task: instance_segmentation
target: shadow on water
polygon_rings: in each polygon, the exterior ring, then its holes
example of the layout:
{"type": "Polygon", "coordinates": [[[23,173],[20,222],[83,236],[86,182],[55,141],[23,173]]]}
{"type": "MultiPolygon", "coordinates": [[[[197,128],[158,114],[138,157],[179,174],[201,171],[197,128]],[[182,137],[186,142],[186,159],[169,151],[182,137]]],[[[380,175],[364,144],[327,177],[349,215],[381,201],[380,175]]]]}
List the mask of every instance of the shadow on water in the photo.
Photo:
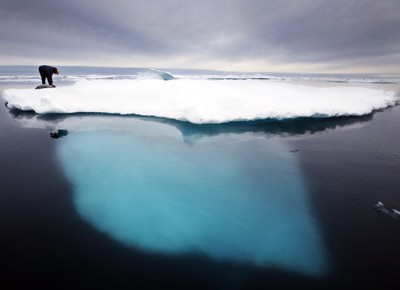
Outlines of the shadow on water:
{"type": "Polygon", "coordinates": [[[313,134],[329,130],[333,130],[352,125],[363,123],[372,120],[373,114],[357,117],[353,116],[345,117],[317,118],[299,118],[287,120],[280,120],[272,119],[244,122],[232,122],[224,124],[210,124],[198,125],[186,122],[172,121],[166,121],[180,130],[185,139],[190,139],[197,136],[214,136],[220,134],[227,134],[231,133],[238,134],[249,132],[256,134],[261,134],[284,137],[289,136],[298,136],[308,134],[313,134]]]}
{"type": "Polygon", "coordinates": [[[379,110],[369,114],[361,116],[345,116],[322,118],[313,117],[305,118],[304,117],[285,120],[267,119],[252,121],[241,121],[218,124],[194,124],[189,122],[153,117],[147,117],[132,115],[84,114],[86,113],[67,114],[53,114],[39,115],[32,111],[22,111],[15,109],[9,111],[14,120],[22,122],[26,121],[31,122],[32,127],[52,128],[53,130],[64,129],[71,129],[61,127],[70,119],[79,119],[83,121],[86,118],[91,118],[97,120],[113,120],[117,119],[122,120],[138,120],[150,122],[156,122],[173,126],[181,132],[185,142],[190,143],[204,136],[215,136],[221,134],[240,134],[247,133],[262,134],[268,136],[278,136],[282,137],[308,135],[326,131],[339,129],[354,125],[359,125],[371,121],[373,118],[374,114],[384,110],[379,110]]]}

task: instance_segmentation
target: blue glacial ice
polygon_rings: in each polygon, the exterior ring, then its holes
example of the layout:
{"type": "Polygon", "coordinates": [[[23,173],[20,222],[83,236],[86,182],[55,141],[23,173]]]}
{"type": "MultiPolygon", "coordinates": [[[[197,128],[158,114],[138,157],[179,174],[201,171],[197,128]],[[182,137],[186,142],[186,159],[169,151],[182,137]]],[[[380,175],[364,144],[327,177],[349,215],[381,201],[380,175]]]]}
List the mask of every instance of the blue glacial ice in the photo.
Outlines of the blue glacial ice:
{"type": "Polygon", "coordinates": [[[123,244],[150,253],[160,253],[168,255],[203,254],[217,261],[228,261],[264,267],[276,267],[306,275],[321,276],[327,272],[327,259],[318,223],[311,205],[306,183],[299,168],[296,154],[291,154],[290,149],[281,138],[269,138],[251,133],[225,134],[200,138],[193,144],[184,143],[178,129],[166,124],[158,123],[144,127],[139,127],[123,130],[107,129],[76,131],[57,141],[58,155],[67,177],[74,187],[74,201],[78,214],[91,225],[123,244]]]}

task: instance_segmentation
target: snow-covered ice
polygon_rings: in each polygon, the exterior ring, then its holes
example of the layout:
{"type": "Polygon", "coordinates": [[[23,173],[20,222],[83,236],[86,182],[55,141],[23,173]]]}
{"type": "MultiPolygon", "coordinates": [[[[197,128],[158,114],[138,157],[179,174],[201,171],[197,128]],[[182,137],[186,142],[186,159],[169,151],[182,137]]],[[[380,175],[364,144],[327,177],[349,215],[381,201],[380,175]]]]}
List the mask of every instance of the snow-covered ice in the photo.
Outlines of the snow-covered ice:
{"type": "Polygon", "coordinates": [[[200,124],[207,123],[222,123],[234,121],[246,121],[271,118],[280,119],[306,117],[358,116],[368,114],[375,110],[394,105],[398,99],[395,91],[390,91],[361,87],[338,86],[322,87],[303,85],[287,82],[250,79],[240,80],[180,79],[167,80],[150,78],[136,78],[138,79],[108,80],[79,80],[73,85],[44,90],[24,89],[8,89],[3,92],[3,97],[7,104],[8,108],[26,111],[33,111],[39,114],[58,113],[86,113],[129,114],[167,118],[200,124]]]}

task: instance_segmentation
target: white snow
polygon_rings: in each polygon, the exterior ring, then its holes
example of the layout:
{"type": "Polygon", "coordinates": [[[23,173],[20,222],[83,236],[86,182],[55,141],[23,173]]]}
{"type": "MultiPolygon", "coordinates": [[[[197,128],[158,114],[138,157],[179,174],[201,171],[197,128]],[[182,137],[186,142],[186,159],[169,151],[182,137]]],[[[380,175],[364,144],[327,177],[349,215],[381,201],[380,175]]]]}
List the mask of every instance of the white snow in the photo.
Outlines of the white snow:
{"type": "Polygon", "coordinates": [[[258,80],[218,80],[196,79],[178,79],[167,81],[159,79],[140,79],[108,80],[79,80],[74,85],[47,89],[38,90],[30,89],[8,89],[3,92],[3,97],[8,107],[26,111],[32,110],[39,114],[58,113],[88,113],[131,114],[160,117],[186,121],[199,124],[206,123],[221,123],[233,121],[241,121],[271,118],[281,119],[301,117],[322,117],[354,115],[358,116],[370,113],[375,110],[394,105],[398,99],[395,92],[369,88],[340,86],[324,87],[308,86],[285,82],[258,80]]]}

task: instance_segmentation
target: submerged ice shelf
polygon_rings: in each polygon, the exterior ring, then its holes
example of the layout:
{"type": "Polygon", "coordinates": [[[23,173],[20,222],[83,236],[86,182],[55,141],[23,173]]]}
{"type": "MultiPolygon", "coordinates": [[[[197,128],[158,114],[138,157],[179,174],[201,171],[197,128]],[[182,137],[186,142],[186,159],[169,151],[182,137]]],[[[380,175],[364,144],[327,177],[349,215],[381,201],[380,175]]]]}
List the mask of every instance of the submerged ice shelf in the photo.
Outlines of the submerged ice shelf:
{"type": "Polygon", "coordinates": [[[39,114],[58,113],[89,113],[130,114],[159,117],[192,122],[197,124],[212,123],[222,123],[234,121],[245,121],[272,118],[277,119],[304,117],[359,116],[371,113],[372,111],[394,105],[397,101],[396,92],[360,87],[319,87],[300,85],[286,82],[255,80],[219,80],[197,79],[173,79],[168,81],[157,79],[140,78],[133,80],[81,80],[72,85],[49,90],[17,89],[11,89],[3,91],[3,96],[9,108],[35,112],[39,114]]]}
{"type": "Polygon", "coordinates": [[[80,217],[115,240],[145,252],[172,255],[201,254],[216,260],[263,267],[271,267],[313,276],[324,276],[329,270],[329,260],[320,227],[310,200],[310,193],[297,161],[298,155],[291,153],[281,133],[274,128],[264,128],[266,134],[251,130],[247,126],[223,124],[208,126],[150,118],[98,115],[65,115],[47,116],[19,113],[13,117],[24,128],[40,128],[52,131],[62,128],[68,129],[69,135],[54,142],[59,160],[74,190],[73,201],[80,217]]]}
{"type": "Polygon", "coordinates": [[[303,178],[294,155],[280,138],[267,138],[249,133],[208,136],[199,140],[194,144],[185,144],[180,133],[174,126],[158,122],[138,121],[134,123],[93,130],[75,130],[66,137],[57,141],[58,155],[67,177],[74,186],[74,203],[80,216],[99,230],[122,243],[143,251],[175,255],[200,253],[218,261],[229,261],[266,267],[274,267],[307,275],[320,276],[326,274],[328,263],[321,233],[310,202],[306,182],[303,178]]]}

